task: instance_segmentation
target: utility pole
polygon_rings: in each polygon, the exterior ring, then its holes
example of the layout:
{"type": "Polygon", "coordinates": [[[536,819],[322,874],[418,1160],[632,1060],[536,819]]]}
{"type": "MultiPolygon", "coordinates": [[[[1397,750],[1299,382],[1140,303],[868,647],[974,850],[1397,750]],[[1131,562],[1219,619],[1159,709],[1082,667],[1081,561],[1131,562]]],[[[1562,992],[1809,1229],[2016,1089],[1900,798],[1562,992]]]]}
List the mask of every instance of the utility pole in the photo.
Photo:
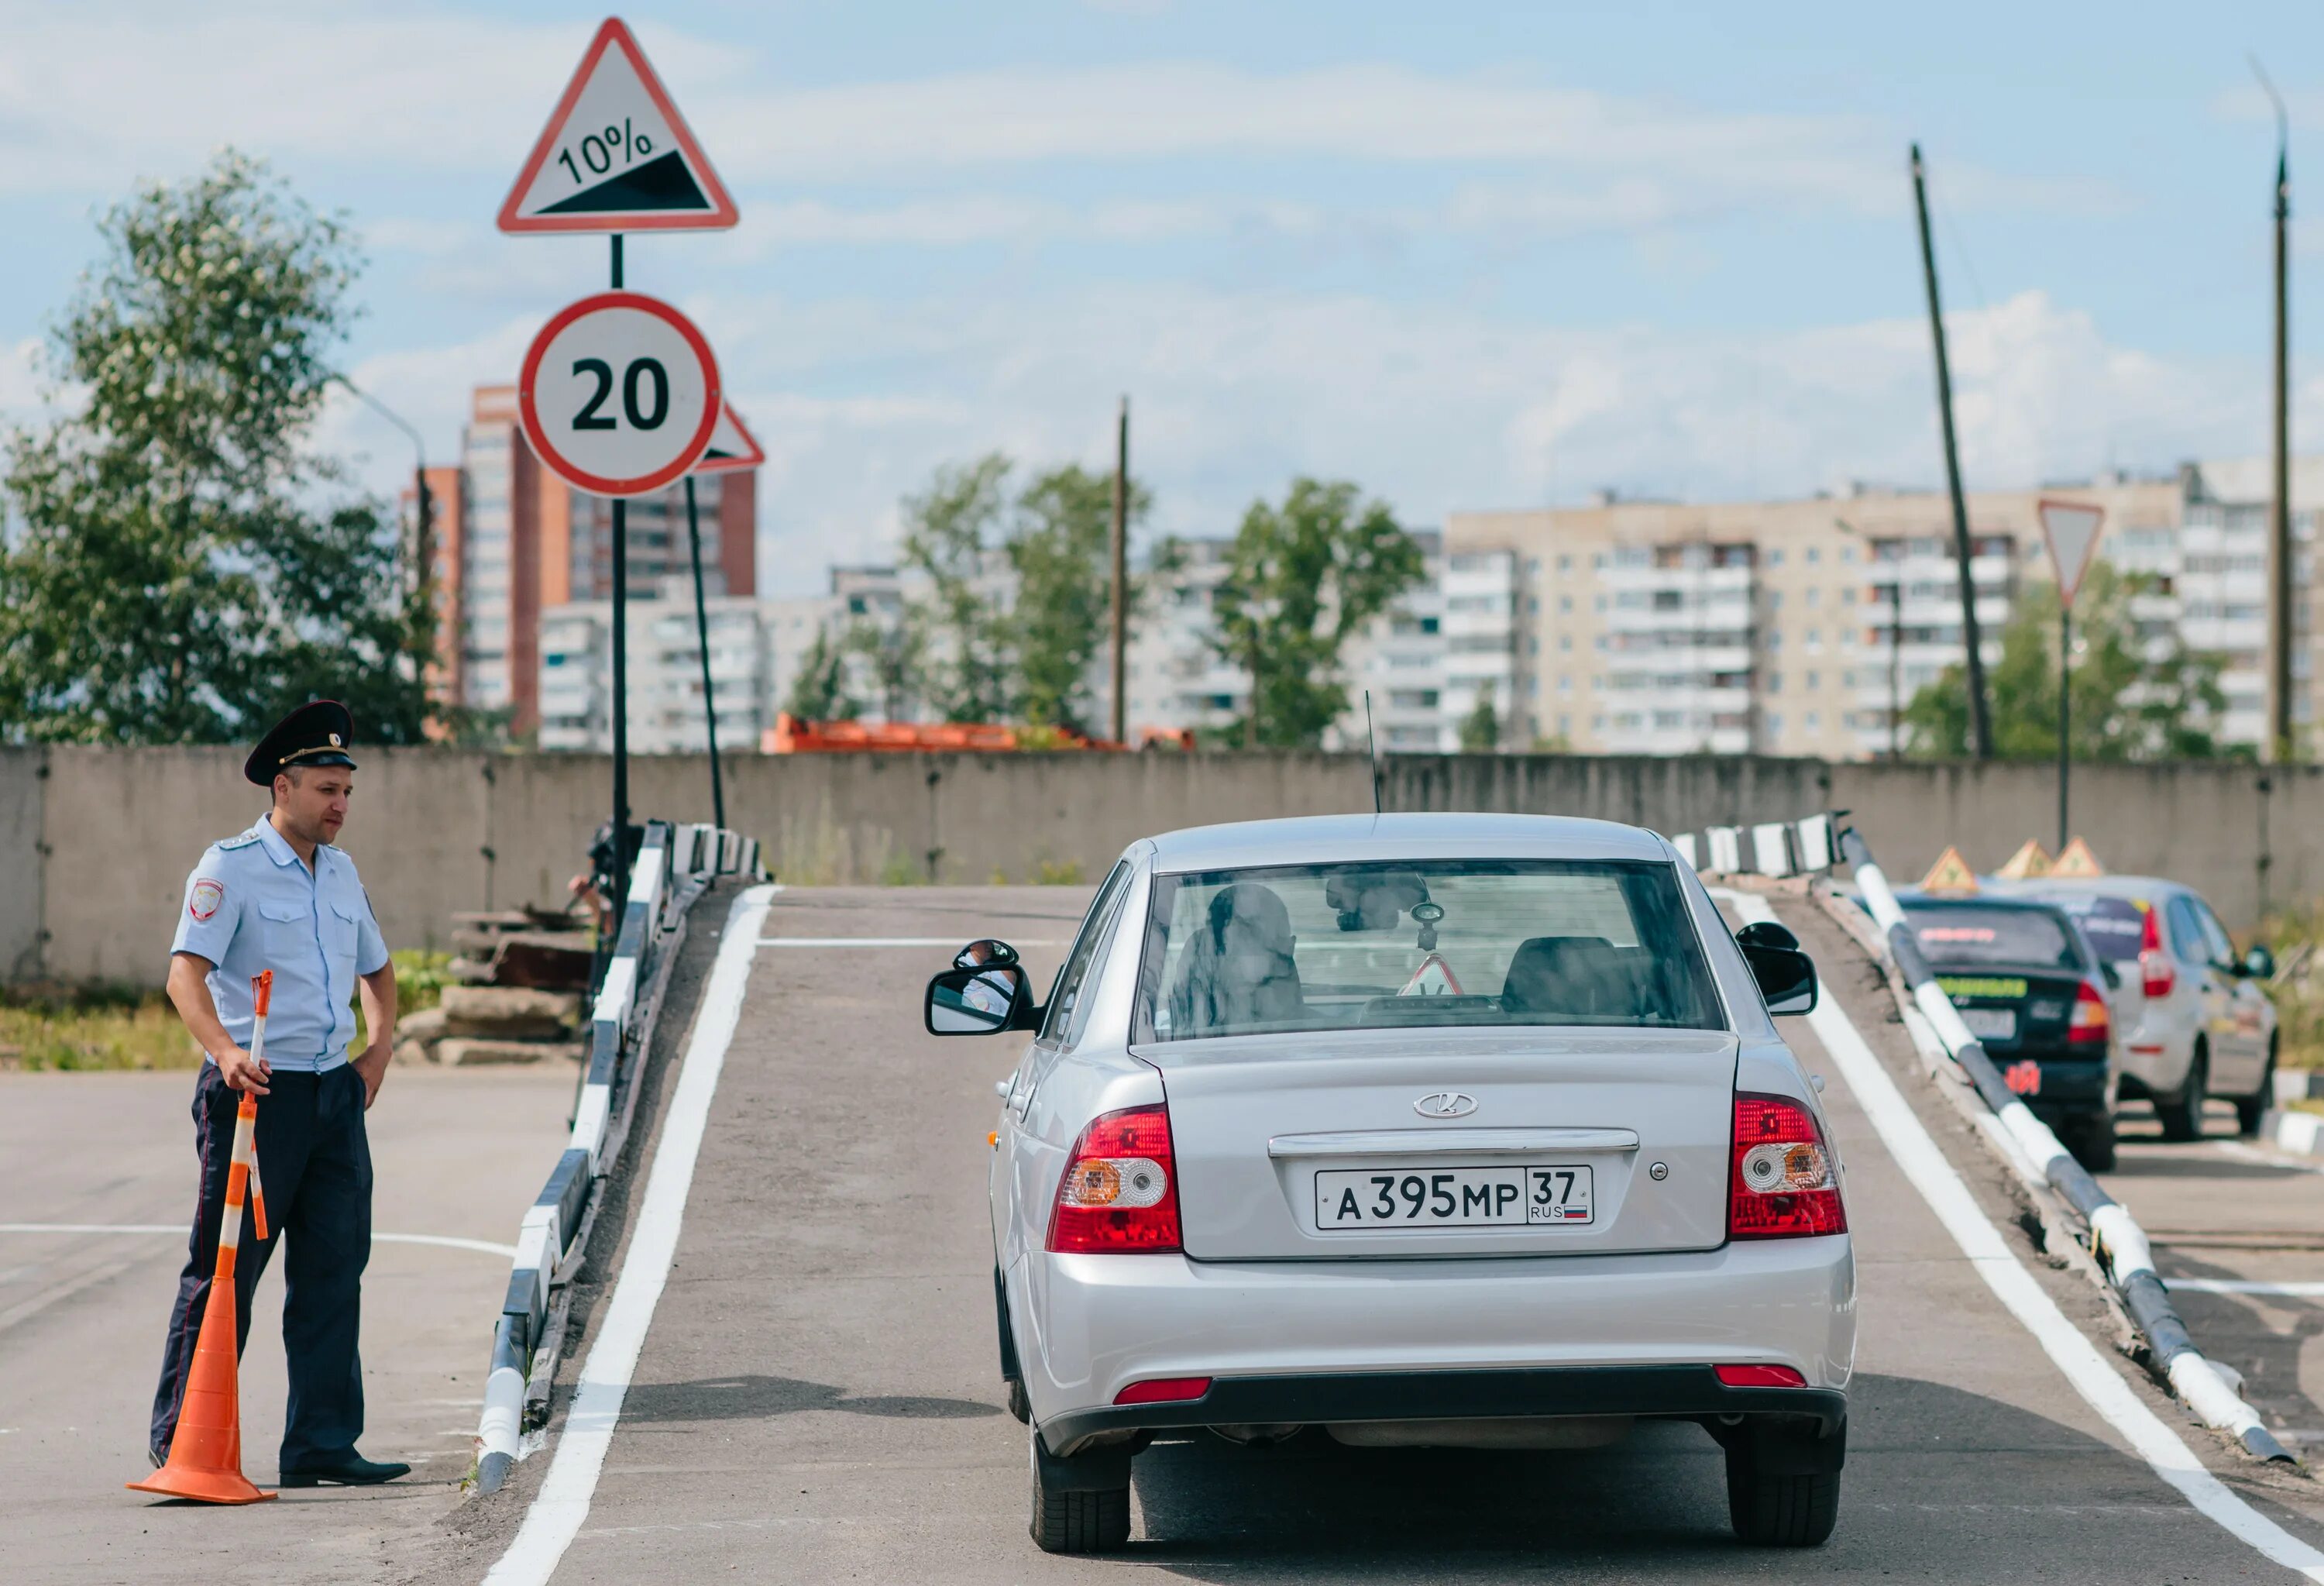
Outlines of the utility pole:
{"type": "Polygon", "coordinates": [[[2282,101],[2255,57],[2252,68],[2274,105],[2279,135],[2279,160],[2275,183],[2273,252],[2273,333],[2272,485],[2267,564],[2269,595],[2267,701],[2267,736],[2263,756],[2271,762],[2292,759],[2294,725],[2293,667],[2296,565],[2292,532],[2289,472],[2288,227],[2289,217],[2288,115],[2282,101]]]}
{"type": "Polygon", "coordinates": [[[1890,621],[1888,670],[1890,726],[1889,756],[1892,761],[1901,760],[1901,719],[1902,708],[1901,675],[1902,608],[1902,574],[1901,565],[1890,582],[1890,621]]]}
{"type": "Polygon", "coordinates": [[[1935,268],[1922,153],[1916,142],[1911,147],[1911,168],[1914,189],[1925,289],[1934,346],[1941,433],[1951,504],[1969,699],[1973,757],[1981,761],[1993,758],[1993,741],[1977,614],[1971,543],[1958,457],[1947,348],[1935,268]]]}
{"type": "Polygon", "coordinates": [[[1111,545],[1111,737],[1115,743],[1128,743],[1126,695],[1128,626],[1127,521],[1129,507],[1129,402],[1126,394],[1120,399],[1117,421],[1117,456],[1113,480],[1111,545]]]}

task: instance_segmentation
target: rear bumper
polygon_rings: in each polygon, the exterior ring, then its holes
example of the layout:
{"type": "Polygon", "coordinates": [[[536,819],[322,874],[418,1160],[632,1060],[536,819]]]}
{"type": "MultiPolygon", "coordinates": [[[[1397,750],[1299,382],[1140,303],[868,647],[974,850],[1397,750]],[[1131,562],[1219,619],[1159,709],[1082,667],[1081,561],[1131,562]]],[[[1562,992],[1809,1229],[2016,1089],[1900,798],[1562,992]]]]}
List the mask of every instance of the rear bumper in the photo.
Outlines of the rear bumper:
{"type": "Polygon", "coordinates": [[[1254,1263],[1195,1262],[1180,1256],[1030,1254],[1008,1272],[1008,1304],[1026,1392],[1053,1452],[1071,1447],[1049,1429],[1463,1415],[1435,1395],[1450,1391],[1487,1415],[1635,1414],[1698,1415],[1731,1413],[1729,1393],[1774,1394],[1757,1408],[1807,1405],[1810,1390],[1845,1391],[1852,1369],[1855,1337],[1853,1255],[1848,1235],[1733,1242],[1712,1250],[1621,1256],[1254,1263]],[[1115,1396],[1135,1380],[1211,1377],[1211,1394],[1191,1405],[1114,1406],[1115,1396]],[[1803,1376],[1806,1388],[1731,1390],[1719,1387],[1708,1368],[1730,1362],[1787,1365],[1803,1376]],[[1296,1402],[1296,1413],[1220,1407],[1245,1397],[1296,1402]],[[1345,1397],[1388,1405],[1321,1414],[1345,1397]],[[1613,1405],[1606,1397],[1628,1387],[1643,1394],[1637,1403],[1613,1405]],[[1414,1394],[1418,1408],[1394,1409],[1401,1393],[1414,1394]],[[1584,1376],[1598,1369],[1647,1375],[1584,1376]]]}
{"type": "Polygon", "coordinates": [[[1202,1398],[1171,1403],[1096,1407],[1065,1413],[1040,1423],[1041,1435],[1051,1454],[1067,1455],[1101,1433],[1205,1426],[1616,1415],[1699,1419],[1732,1415],[1779,1415],[1813,1419],[1819,1434],[1828,1434],[1846,1417],[1846,1393],[1835,1388],[1739,1388],[1721,1385],[1709,1364],[1499,1370],[1334,1373],[1217,1379],[1202,1398]]]}

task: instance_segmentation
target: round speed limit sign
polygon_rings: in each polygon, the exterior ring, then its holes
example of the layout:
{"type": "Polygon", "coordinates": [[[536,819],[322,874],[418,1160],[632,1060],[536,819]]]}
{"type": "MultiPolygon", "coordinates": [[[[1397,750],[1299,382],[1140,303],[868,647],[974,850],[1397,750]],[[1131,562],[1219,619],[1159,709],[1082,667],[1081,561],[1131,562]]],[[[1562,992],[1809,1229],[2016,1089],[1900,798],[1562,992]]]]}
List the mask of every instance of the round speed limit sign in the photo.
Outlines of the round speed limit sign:
{"type": "Polygon", "coordinates": [[[574,302],[550,319],[533,340],[521,366],[519,385],[520,420],[537,457],[568,484],[590,493],[618,498],[651,493],[680,478],[703,456],[716,427],[722,403],[719,373],[708,342],[684,315],[659,300],[629,291],[606,291],[574,302]]]}

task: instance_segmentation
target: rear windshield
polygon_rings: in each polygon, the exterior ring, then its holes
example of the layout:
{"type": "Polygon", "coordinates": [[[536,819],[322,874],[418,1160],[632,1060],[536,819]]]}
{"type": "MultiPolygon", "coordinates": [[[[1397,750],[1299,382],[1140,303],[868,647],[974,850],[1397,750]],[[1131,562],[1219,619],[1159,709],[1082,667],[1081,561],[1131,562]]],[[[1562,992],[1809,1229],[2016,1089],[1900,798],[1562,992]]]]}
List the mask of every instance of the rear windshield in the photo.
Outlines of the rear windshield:
{"type": "Polygon", "coordinates": [[[1375,1026],[1567,1025],[1725,1028],[1723,1016],[1674,872],[1667,862],[1526,860],[1293,866],[1157,876],[1142,965],[1139,1032],[1157,1040],[1375,1026]]]}
{"type": "Polygon", "coordinates": [[[2100,895],[2055,899],[2058,907],[2076,917],[2096,954],[2118,964],[2136,960],[2144,939],[2144,912],[2133,899],[2100,895]]]}
{"type": "Polygon", "coordinates": [[[2058,917],[2042,911],[1951,907],[1932,909],[1906,907],[1904,915],[1923,954],[1932,965],[2006,964],[2080,969],[2081,958],[2067,926],[2058,917]]]}

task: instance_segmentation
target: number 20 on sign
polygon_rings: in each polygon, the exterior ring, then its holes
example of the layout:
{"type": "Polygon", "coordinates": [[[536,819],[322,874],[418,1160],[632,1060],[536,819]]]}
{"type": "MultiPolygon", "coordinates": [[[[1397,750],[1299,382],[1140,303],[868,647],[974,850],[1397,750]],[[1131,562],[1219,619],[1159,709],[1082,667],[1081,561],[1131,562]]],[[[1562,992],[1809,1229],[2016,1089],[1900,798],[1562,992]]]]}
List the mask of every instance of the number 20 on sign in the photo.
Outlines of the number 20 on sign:
{"type": "Polygon", "coordinates": [[[567,484],[588,493],[619,497],[650,493],[678,480],[702,457],[716,428],[722,400],[718,370],[709,345],[697,328],[673,307],[643,294],[613,290],[582,299],[554,316],[533,340],[521,367],[519,386],[519,418],[537,457],[567,484]]]}

